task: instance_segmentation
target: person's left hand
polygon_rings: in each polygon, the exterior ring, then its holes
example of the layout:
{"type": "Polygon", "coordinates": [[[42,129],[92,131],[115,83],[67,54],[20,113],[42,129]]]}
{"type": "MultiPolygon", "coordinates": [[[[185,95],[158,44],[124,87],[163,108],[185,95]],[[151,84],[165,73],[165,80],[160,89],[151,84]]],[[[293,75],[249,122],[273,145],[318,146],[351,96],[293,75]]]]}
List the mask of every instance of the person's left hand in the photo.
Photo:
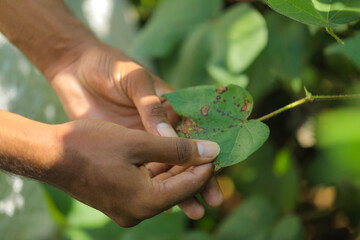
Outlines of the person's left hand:
{"type": "MultiPolygon", "coordinates": [[[[119,50],[101,43],[95,43],[77,52],[78,56],[66,58],[62,63],[52,67],[46,75],[51,85],[59,97],[68,116],[71,120],[88,118],[109,121],[129,128],[145,130],[151,134],[172,137],[177,135],[171,126],[178,122],[179,118],[173,110],[168,102],[160,97],[165,93],[174,90],[162,81],[152,73],[132,60],[119,50]],[[73,59],[68,64],[66,59],[73,59]]],[[[214,207],[220,205],[223,200],[222,193],[214,177],[202,192],[202,196],[207,204],[214,207]]],[[[204,208],[194,197],[179,205],[188,216],[193,219],[200,219],[204,213],[204,208]]],[[[154,177],[166,171],[170,174],[178,174],[186,170],[180,166],[171,166],[158,163],[151,163],[146,166],[154,177]]]]}

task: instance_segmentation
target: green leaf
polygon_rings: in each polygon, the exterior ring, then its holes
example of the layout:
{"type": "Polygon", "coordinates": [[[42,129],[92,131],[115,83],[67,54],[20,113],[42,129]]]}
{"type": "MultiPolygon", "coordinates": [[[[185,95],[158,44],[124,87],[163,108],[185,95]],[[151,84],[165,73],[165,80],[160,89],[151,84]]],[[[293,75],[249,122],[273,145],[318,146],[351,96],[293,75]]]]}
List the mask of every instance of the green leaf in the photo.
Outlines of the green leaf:
{"type": "Polygon", "coordinates": [[[74,228],[81,228],[90,227],[92,228],[104,226],[111,220],[108,217],[101,212],[82,203],[78,201],[75,201],[72,205],[71,209],[67,216],[67,225],[74,228]]]}
{"type": "Polygon", "coordinates": [[[274,164],[273,168],[274,174],[275,176],[280,177],[284,176],[289,170],[291,163],[291,157],[290,152],[286,149],[283,149],[279,150],[274,160],[274,164]]]}
{"type": "Polygon", "coordinates": [[[181,239],[183,240],[215,240],[215,237],[211,236],[207,233],[199,231],[191,231],[193,232],[188,232],[184,237],[184,238],[181,239]]]}
{"type": "Polygon", "coordinates": [[[209,65],[208,67],[208,71],[212,77],[216,80],[217,84],[222,85],[235,84],[240,86],[244,88],[248,85],[249,80],[247,76],[248,75],[240,74],[234,74],[227,70],[217,65],[209,65]]]}
{"type": "Polygon", "coordinates": [[[347,108],[341,108],[323,112],[318,116],[316,127],[316,135],[318,143],[317,143],[320,148],[334,148],[338,145],[343,143],[360,142],[360,109],[356,107],[349,107],[347,108]]]}
{"type": "Polygon", "coordinates": [[[172,59],[167,59],[166,63],[169,65],[163,65],[163,75],[165,80],[172,86],[177,89],[197,85],[211,84],[212,82],[208,73],[206,69],[205,64],[208,60],[210,56],[211,24],[209,23],[204,23],[196,27],[187,37],[183,42],[179,50],[178,56],[175,56],[173,62],[172,59]]]}
{"type": "Polygon", "coordinates": [[[292,211],[298,202],[299,182],[299,177],[298,168],[296,162],[291,155],[291,149],[284,148],[279,152],[276,151],[274,146],[268,141],[246,161],[231,169],[231,175],[234,180],[238,190],[245,196],[256,195],[266,196],[266,198],[272,201],[277,208],[283,212],[287,212],[292,211]],[[283,166],[279,169],[278,163],[284,163],[285,167],[283,166]]]}
{"type": "Polygon", "coordinates": [[[277,216],[277,213],[275,209],[266,199],[259,197],[252,197],[245,202],[230,215],[225,221],[220,224],[217,234],[218,239],[225,240],[266,240],[269,231],[277,216]]]}
{"type": "Polygon", "coordinates": [[[325,49],[326,54],[342,54],[344,55],[354,62],[359,69],[360,69],[360,53],[359,55],[360,49],[360,32],[358,32],[355,36],[355,37],[345,40],[345,44],[341,44],[337,43],[331,45],[325,49]]]}
{"type": "Polygon", "coordinates": [[[270,240],[301,240],[305,239],[305,234],[300,220],[298,216],[294,215],[289,215],[284,217],[279,221],[277,223],[272,231],[270,240]]]}
{"type": "Polygon", "coordinates": [[[344,24],[360,19],[360,1],[356,0],[266,0],[269,6],[270,6],[276,11],[295,20],[308,24],[311,24],[326,27],[333,27],[339,24],[344,24]]]}
{"type": "Polygon", "coordinates": [[[221,152],[214,162],[216,170],[217,169],[235,164],[244,160],[261,146],[265,142],[269,135],[269,129],[264,123],[254,120],[247,120],[253,108],[253,102],[252,98],[248,92],[242,88],[236,85],[229,85],[226,87],[220,87],[217,90],[215,86],[202,86],[185,89],[163,95],[170,103],[178,114],[184,117],[182,122],[177,128],[179,136],[188,138],[209,140],[217,142],[221,148],[221,152]]]}
{"type": "Polygon", "coordinates": [[[185,232],[185,223],[184,219],[185,215],[180,212],[175,213],[163,213],[143,222],[136,226],[126,230],[122,237],[119,239],[126,240],[136,240],[140,239],[153,240],[163,240],[178,239],[178,236],[185,232]]]}
{"type": "MultiPolygon", "coordinates": [[[[229,71],[231,73],[239,73],[246,69],[254,60],[263,49],[267,42],[267,29],[265,21],[262,15],[250,5],[246,4],[239,4],[231,8],[215,23],[213,30],[212,51],[213,53],[208,68],[212,68],[214,65],[218,68],[222,68],[229,71]]],[[[216,80],[219,75],[213,75],[216,80]]]]}
{"type": "Polygon", "coordinates": [[[323,112],[318,116],[316,127],[317,145],[320,151],[318,155],[309,168],[309,179],[311,184],[324,184],[328,185],[336,184],[342,181],[348,181],[356,184],[360,187],[360,166],[358,162],[360,158],[360,128],[359,124],[360,120],[360,112],[359,108],[352,107],[354,108],[341,108],[323,112]]]}
{"type": "Polygon", "coordinates": [[[287,20],[287,18],[273,12],[269,12],[265,17],[267,21],[269,34],[269,39],[268,44],[265,49],[245,73],[250,77],[249,85],[247,88],[252,94],[256,102],[261,100],[261,98],[275,87],[278,80],[282,80],[285,85],[288,84],[300,76],[307,61],[307,51],[310,47],[308,43],[310,37],[306,26],[297,22],[287,20]]]}
{"type": "Polygon", "coordinates": [[[192,30],[199,24],[215,16],[219,11],[221,7],[221,0],[199,0],[195,1],[191,0],[166,0],[156,10],[153,16],[147,24],[140,32],[136,38],[130,54],[133,56],[146,57],[161,57],[166,55],[192,30]]]}

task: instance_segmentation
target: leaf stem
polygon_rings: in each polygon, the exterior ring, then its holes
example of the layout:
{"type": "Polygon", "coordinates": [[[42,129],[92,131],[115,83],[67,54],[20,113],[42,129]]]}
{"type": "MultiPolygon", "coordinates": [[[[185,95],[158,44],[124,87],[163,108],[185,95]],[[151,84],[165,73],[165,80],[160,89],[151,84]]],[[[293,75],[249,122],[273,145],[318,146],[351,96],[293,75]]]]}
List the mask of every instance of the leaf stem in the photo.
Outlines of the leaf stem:
{"type": "Polygon", "coordinates": [[[336,35],[332,29],[328,27],[325,28],[328,33],[339,43],[343,45],[344,45],[344,43],[342,39],[336,35]]]}
{"type": "Polygon", "coordinates": [[[308,102],[312,102],[316,100],[334,100],[359,98],[360,100],[360,94],[339,95],[315,95],[307,94],[306,97],[305,97],[287,105],[272,112],[268,114],[257,119],[255,120],[262,121],[263,121],[275,116],[283,112],[291,109],[304,104],[308,102]]]}

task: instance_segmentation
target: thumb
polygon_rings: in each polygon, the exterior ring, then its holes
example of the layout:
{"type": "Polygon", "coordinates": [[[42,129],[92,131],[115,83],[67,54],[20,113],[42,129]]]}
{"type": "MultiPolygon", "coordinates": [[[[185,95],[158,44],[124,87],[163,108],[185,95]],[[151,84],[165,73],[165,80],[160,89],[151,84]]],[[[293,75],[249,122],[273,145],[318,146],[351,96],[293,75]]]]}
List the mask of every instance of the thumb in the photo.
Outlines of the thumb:
{"type": "Polygon", "coordinates": [[[212,162],[216,158],[220,151],[220,148],[218,144],[214,142],[202,140],[194,140],[181,138],[171,137],[162,137],[147,135],[149,137],[140,139],[138,140],[141,141],[141,146],[137,147],[137,151],[135,160],[137,164],[143,164],[149,162],[157,162],[166,163],[172,165],[182,165],[186,166],[195,165],[199,165],[212,162]]]}

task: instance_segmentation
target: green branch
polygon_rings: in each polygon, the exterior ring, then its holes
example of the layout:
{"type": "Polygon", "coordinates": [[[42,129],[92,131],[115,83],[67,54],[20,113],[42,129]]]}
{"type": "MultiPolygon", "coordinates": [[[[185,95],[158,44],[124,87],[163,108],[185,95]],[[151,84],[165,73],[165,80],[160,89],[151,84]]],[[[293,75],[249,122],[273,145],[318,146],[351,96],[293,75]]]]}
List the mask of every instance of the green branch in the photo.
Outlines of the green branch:
{"type": "Polygon", "coordinates": [[[344,45],[344,43],[342,39],[336,35],[332,29],[328,27],[325,28],[328,33],[339,43],[343,45],[344,45]]]}
{"type": "Polygon", "coordinates": [[[314,96],[309,92],[308,92],[305,87],[306,97],[303,98],[287,105],[283,107],[257,119],[255,120],[262,121],[263,121],[275,116],[283,112],[291,109],[304,104],[308,102],[312,102],[316,100],[333,100],[348,99],[352,99],[356,98],[360,99],[360,94],[339,95],[322,95],[314,96]]]}

